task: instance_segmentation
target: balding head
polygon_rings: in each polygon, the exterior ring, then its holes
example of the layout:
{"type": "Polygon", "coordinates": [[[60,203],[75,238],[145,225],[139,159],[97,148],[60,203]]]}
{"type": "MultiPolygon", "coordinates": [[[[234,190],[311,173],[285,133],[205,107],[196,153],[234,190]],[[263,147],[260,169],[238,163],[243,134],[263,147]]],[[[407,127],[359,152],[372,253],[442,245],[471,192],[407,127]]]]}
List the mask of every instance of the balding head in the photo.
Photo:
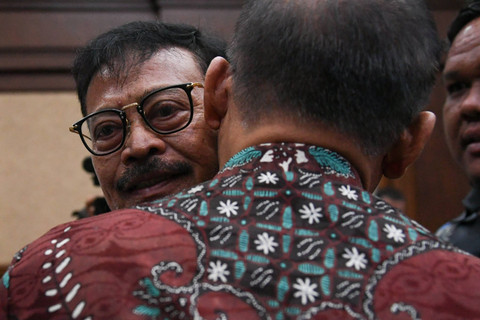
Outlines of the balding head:
{"type": "Polygon", "coordinates": [[[422,0],[318,0],[300,1],[256,0],[247,2],[240,17],[229,53],[233,71],[235,99],[241,107],[243,119],[247,125],[255,126],[272,119],[272,115],[286,115],[305,122],[318,121],[350,136],[361,145],[366,153],[376,154],[390,147],[426,104],[435,79],[441,48],[434,23],[430,14],[422,0]]]}

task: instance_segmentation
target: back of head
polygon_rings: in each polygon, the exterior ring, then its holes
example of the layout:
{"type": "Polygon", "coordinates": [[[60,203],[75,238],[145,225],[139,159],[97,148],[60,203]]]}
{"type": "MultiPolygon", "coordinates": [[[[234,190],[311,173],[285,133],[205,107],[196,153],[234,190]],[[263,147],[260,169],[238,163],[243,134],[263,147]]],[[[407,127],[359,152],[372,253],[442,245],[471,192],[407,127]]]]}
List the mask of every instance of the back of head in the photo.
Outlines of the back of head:
{"type": "Polygon", "coordinates": [[[351,137],[360,145],[366,154],[375,155],[387,149],[399,136],[403,130],[426,104],[435,79],[441,47],[433,20],[423,0],[317,0],[299,1],[277,0],[253,0],[247,2],[238,21],[234,38],[228,52],[233,72],[235,100],[241,107],[244,122],[252,126],[261,125],[261,121],[267,121],[269,112],[285,115],[305,123],[321,123],[351,137]]]}
{"type": "Polygon", "coordinates": [[[119,76],[126,72],[132,67],[143,63],[160,50],[175,47],[186,49],[190,51],[197,61],[199,67],[204,73],[213,58],[217,56],[225,56],[226,43],[223,39],[203,33],[195,27],[188,25],[157,22],[142,22],[138,21],[123,25],[100,35],[94,39],[85,47],[78,51],[73,68],[73,75],[76,82],[78,98],[79,98],[83,114],[86,115],[85,97],[92,77],[103,68],[107,68],[110,73],[119,76]]]}

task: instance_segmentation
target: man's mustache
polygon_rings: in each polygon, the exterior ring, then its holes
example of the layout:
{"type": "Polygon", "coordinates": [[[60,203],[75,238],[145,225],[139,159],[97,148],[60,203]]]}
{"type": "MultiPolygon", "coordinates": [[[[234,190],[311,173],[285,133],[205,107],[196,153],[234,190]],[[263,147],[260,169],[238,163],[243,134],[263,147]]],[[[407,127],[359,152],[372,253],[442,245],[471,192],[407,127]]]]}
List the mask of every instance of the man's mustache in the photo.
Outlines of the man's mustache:
{"type": "Polygon", "coordinates": [[[159,173],[167,177],[177,175],[184,175],[193,172],[193,168],[189,163],[182,161],[168,162],[158,158],[152,158],[152,159],[142,163],[134,165],[126,169],[116,184],[116,189],[125,192],[132,188],[141,181],[138,179],[145,179],[146,176],[158,177],[159,173]]]}

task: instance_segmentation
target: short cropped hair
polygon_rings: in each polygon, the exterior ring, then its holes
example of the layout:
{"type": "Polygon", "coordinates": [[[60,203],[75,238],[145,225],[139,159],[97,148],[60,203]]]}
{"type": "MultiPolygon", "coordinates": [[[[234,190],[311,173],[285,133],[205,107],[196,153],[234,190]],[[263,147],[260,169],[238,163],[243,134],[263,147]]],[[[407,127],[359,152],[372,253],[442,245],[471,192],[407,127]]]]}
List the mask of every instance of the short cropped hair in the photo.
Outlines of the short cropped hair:
{"type": "Polygon", "coordinates": [[[173,24],[150,21],[138,21],[123,25],[100,35],[94,39],[86,46],[78,51],[74,63],[72,72],[76,83],[78,97],[81,105],[82,114],[86,116],[86,95],[92,78],[104,67],[118,76],[134,65],[141,65],[160,50],[175,47],[186,49],[193,54],[200,69],[205,73],[212,59],[217,56],[225,57],[226,42],[221,38],[201,32],[198,28],[183,24],[173,24]]]}
{"type": "Polygon", "coordinates": [[[365,153],[375,155],[388,149],[426,104],[435,81],[442,49],[433,19],[423,0],[320,0],[298,1],[272,0],[250,0],[245,5],[238,20],[232,43],[227,51],[233,74],[234,97],[241,106],[243,120],[246,125],[261,125],[260,121],[268,121],[267,113],[273,111],[277,114],[287,114],[303,121],[317,121],[333,128],[357,141],[365,153]]]}
{"type": "Polygon", "coordinates": [[[447,35],[450,44],[453,43],[454,39],[463,28],[472,21],[479,17],[480,17],[480,0],[471,0],[466,2],[466,4],[460,11],[450,26],[447,35]]]}

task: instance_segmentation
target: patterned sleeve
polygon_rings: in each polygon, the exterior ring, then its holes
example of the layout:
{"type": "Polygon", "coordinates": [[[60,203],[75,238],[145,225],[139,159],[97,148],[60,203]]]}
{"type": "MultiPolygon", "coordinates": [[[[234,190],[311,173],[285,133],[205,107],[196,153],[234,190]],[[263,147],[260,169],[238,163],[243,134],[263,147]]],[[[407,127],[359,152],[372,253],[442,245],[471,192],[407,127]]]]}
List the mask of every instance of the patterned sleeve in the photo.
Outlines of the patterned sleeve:
{"type": "Polygon", "coordinates": [[[8,292],[8,271],[3,275],[2,279],[2,283],[0,285],[0,319],[7,319],[7,314],[8,308],[7,310],[8,292]]]}
{"type": "Polygon", "coordinates": [[[0,319],[8,319],[9,304],[10,294],[10,272],[12,269],[14,265],[15,261],[17,261],[16,257],[14,257],[11,264],[8,268],[6,272],[2,275],[0,286],[0,319]]]}

